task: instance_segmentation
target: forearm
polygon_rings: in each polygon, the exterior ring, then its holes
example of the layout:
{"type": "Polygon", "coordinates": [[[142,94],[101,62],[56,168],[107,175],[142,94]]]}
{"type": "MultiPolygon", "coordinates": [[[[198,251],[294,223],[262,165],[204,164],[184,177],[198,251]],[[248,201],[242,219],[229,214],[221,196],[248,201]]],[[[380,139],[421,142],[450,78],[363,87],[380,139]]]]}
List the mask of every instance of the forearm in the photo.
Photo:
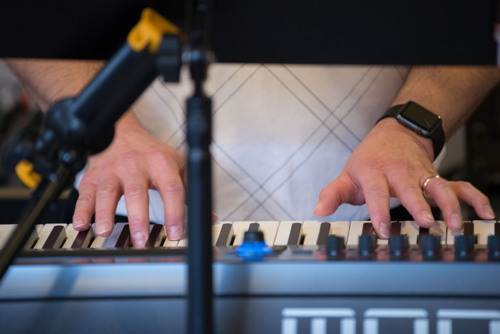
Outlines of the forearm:
{"type": "Polygon", "coordinates": [[[449,138],[465,121],[478,106],[491,89],[500,81],[500,71],[496,67],[462,66],[418,66],[413,68],[409,75],[405,84],[400,91],[395,99],[393,104],[402,104],[410,100],[414,101],[426,108],[441,116],[446,137],[449,138]]]}
{"type": "Polygon", "coordinates": [[[7,64],[18,77],[23,84],[30,95],[42,110],[46,111],[51,104],[61,99],[79,94],[86,85],[97,73],[104,64],[100,61],[59,60],[33,59],[5,59],[7,64]]]}

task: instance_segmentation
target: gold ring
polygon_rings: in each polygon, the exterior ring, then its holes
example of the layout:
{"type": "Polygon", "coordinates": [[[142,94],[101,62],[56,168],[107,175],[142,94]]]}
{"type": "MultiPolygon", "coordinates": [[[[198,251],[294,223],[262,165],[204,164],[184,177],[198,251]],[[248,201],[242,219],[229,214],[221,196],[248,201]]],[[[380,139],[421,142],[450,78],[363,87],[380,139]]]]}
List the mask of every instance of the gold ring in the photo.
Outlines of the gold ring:
{"type": "Polygon", "coordinates": [[[426,187],[431,180],[433,179],[437,179],[441,178],[440,176],[436,174],[437,175],[432,175],[427,177],[423,182],[421,187],[423,196],[427,199],[429,198],[427,194],[426,193],[426,187]]]}

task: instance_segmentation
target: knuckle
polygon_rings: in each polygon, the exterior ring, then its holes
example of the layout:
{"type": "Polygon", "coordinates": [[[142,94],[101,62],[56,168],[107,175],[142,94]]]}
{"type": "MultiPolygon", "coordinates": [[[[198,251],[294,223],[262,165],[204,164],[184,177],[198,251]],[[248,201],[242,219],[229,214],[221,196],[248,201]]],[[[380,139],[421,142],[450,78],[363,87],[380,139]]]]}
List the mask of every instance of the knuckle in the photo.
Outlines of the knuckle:
{"type": "Polygon", "coordinates": [[[111,184],[104,184],[100,186],[99,187],[96,192],[96,193],[98,196],[105,195],[103,196],[110,195],[115,195],[118,193],[118,189],[115,185],[111,184]]]}
{"type": "Polygon", "coordinates": [[[125,190],[125,195],[130,198],[141,198],[145,196],[147,196],[147,189],[143,186],[139,184],[131,184],[133,185],[128,185],[125,190]]]}

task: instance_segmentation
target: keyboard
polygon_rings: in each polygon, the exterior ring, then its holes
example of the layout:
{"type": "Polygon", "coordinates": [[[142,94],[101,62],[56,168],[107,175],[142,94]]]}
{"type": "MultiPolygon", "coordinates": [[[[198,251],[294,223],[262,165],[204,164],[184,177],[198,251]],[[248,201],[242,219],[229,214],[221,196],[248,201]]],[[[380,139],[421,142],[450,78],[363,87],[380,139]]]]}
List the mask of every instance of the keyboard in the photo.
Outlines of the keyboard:
{"type": "MultiPolygon", "coordinates": [[[[467,221],[462,232],[451,232],[440,220],[430,229],[419,228],[413,221],[392,222],[391,240],[375,239],[370,221],[338,221],[220,222],[213,225],[215,322],[217,333],[269,333],[296,334],[349,333],[497,333],[500,328],[500,263],[495,255],[496,241],[500,231],[498,221],[467,221]],[[245,235],[258,231],[273,251],[258,258],[241,257],[236,252],[245,241],[245,235]]],[[[70,224],[45,224],[37,227],[26,247],[7,272],[0,286],[0,325],[4,333],[148,333],[157,332],[186,333],[186,252],[187,240],[171,241],[165,236],[162,226],[151,225],[150,247],[145,249],[131,249],[127,224],[118,222],[108,238],[94,237],[92,231],[85,233],[76,232],[70,224]]],[[[0,233],[1,238],[8,236],[10,227],[4,225],[0,233]]]]}

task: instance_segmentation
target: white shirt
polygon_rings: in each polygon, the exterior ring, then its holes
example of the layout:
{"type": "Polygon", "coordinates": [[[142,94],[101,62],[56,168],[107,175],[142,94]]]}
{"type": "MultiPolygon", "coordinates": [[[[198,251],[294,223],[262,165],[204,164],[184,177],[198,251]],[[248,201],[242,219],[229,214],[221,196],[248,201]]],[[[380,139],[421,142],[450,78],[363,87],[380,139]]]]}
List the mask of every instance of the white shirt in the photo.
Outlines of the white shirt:
{"type": "MultiPolygon", "coordinates": [[[[213,103],[213,140],[211,148],[213,159],[214,210],[221,220],[299,220],[318,219],[313,214],[320,190],[339,175],[352,152],[388,107],[406,78],[409,69],[401,66],[328,66],[310,65],[212,64],[205,88],[213,103]]],[[[159,80],[155,81],[132,108],[145,128],[179,151],[185,152],[187,148],[185,133],[185,99],[193,93],[188,73],[183,73],[180,84],[166,84],[159,80]]],[[[365,219],[369,216],[365,206],[342,205],[332,216],[320,219],[333,220],[350,220],[365,219]]],[[[159,193],[150,190],[150,220],[163,223],[163,210],[159,193]]],[[[126,214],[123,198],[118,207],[118,214],[126,214]]]]}

